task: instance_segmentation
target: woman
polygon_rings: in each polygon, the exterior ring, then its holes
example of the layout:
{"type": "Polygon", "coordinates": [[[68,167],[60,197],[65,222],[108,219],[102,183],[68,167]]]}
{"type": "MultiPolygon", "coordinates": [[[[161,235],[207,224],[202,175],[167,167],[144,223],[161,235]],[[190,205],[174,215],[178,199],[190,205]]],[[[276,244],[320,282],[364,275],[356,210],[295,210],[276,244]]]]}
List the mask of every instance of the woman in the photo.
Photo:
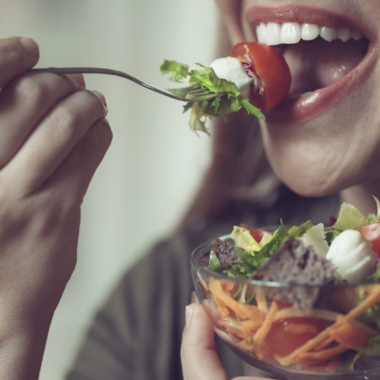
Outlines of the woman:
{"type": "MultiPolygon", "coordinates": [[[[214,134],[213,162],[202,189],[187,217],[183,227],[173,238],[161,243],[128,273],[97,317],[68,380],[166,379],[177,380],[183,376],[179,356],[182,331],[185,321],[184,310],[189,301],[192,286],[187,256],[196,245],[228,231],[233,223],[248,222],[253,226],[275,224],[282,216],[287,224],[297,224],[309,217],[316,221],[324,221],[338,209],[339,199],[334,193],[341,190],[341,198],[357,205],[364,212],[372,211],[371,194],[377,195],[379,130],[378,119],[376,80],[379,73],[377,40],[380,32],[377,22],[379,7],[376,0],[356,2],[322,0],[317,4],[321,11],[309,10],[307,0],[283,1],[262,1],[218,0],[232,43],[250,38],[250,27],[247,18],[253,22],[286,21],[315,22],[327,19],[330,27],[338,19],[339,29],[351,23],[370,40],[369,54],[339,92],[315,93],[267,117],[267,124],[261,126],[265,148],[270,162],[279,178],[297,193],[314,199],[301,197],[282,185],[278,186],[266,163],[252,119],[242,114],[232,116],[229,125],[217,125],[214,134]],[[259,13],[263,19],[254,20],[259,13]]],[[[0,126],[3,130],[1,207],[2,227],[0,238],[1,361],[2,379],[36,379],[51,319],[65,286],[74,268],[81,202],[92,175],[110,143],[112,133],[104,119],[104,99],[84,90],[82,78],[59,77],[51,75],[22,75],[38,61],[37,47],[29,40],[32,53],[17,50],[20,39],[0,40],[0,85],[3,89],[0,95],[0,126]]],[[[182,353],[184,378],[188,380],[203,379],[222,379],[250,373],[251,368],[243,368],[242,362],[217,341],[219,359],[215,352],[211,326],[200,306],[192,304],[188,310],[182,353]]],[[[288,49],[293,59],[297,58],[297,49],[288,49]]],[[[303,90],[301,80],[293,92],[303,90]]],[[[301,52],[311,52],[300,43],[301,52]]]]}
{"type": "MultiPolygon", "coordinates": [[[[261,125],[265,149],[272,167],[280,179],[296,192],[305,196],[323,196],[341,191],[341,199],[356,205],[365,213],[370,212],[373,205],[372,194],[378,197],[380,192],[380,168],[378,164],[380,151],[380,112],[378,108],[379,91],[372,84],[377,83],[380,73],[379,48],[380,27],[377,20],[380,14],[380,4],[377,0],[355,1],[338,0],[318,2],[315,8],[310,6],[310,1],[217,0],[233,43],[250,39],[256,26],[263,22],[283,23],[288,22],[309,23],[332,28],[349,28],[363,33],[368,40],[360,43],[369,43],[368,52],[360,55],[357,43],[345,46],[339,42],[333,49],[339,49],[339,57],[330,51],[330,56],[325,55],[330,48],[327,43],[313,44],[313,51],[306,45],[314,42],[300,42],[299,47],[291,45],[284,53],[293,75],[292,87],[294,92],[316,91],[293,103],[288,103],[273,111],[261,125]],[[309,63],[308,82],[305,77],[305,65],[309,63]],[[337,75],[336,79],[321,77],[337,75]],[[310,75],[315,80],[311,85],[310,75]],[[325,62],[332,56],[330,64],[325,62]],[[323,90],[315,90],[329,86],[323,90]],[[320,77],[316,78],[319,70],[320,77]]],[[[182,356],[184,376],[186,380],[228,379],[227,375],[215,351],[212,326],[201,306],[192,303],[186,310],[186,326],[183,337],[182,356]]],[[[245,374],[255,373],[246,365],[245,374]]],[[[243,379],[259,379],[251,376],[243,379]]]]}

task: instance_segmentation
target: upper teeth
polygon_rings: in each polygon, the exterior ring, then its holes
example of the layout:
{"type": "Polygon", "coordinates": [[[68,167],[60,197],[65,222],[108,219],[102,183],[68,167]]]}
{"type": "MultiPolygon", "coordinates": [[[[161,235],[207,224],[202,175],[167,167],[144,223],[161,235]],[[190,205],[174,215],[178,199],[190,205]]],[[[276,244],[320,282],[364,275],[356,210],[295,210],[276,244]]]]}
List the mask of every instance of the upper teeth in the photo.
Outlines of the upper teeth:
{"type": "Polygon", "coordinates": [[[335,39],[339,39],[345,42],[351,38],[358,40],[364,36],[358,30],[351,30],[347,28],[341,28],[337,29],[324,26],[320,26],[313,24],[305,23],[301,24],[294,22],[280,24],[271,22],[269,23],[260,23],[256,28],[257,39],[260,43],[264,43],[268,45],[289,44],[299,43],[300,39],[307,40],[312,40],[320,36],[324,39],[330,42],[335,39]]]}

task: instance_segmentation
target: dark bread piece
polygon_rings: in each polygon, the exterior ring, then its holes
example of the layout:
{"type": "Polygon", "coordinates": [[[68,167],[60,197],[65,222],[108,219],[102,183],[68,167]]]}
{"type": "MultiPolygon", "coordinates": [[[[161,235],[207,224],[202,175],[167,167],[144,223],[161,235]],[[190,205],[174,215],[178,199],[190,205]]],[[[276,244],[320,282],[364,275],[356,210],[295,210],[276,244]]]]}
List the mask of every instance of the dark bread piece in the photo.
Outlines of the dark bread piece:
{"type": "Polygon", "coordinates": [[[235,261],[237,261],[241,260],[240,257],[236,251],[233,243],[230,243],[217,238],[212,249],[213,253],[214,252],[218,259],[223,269],[228,269],[233,267],[235,261]]]}
{"type": "MultiPolygon", "coordinates": [[[[334,277],[334,273],[335,269],[331,262],[317,254],[311,246],[306,247],[302,241],[290,236],[283,245],[273,254],[271,258],[252,275],[252,279],[256,280],[304,285],[317,286],[323,285],[331,281],[334,277]]],[[[318,288],[308,287],[293,287],[295,288],[272,289],[266,288],[265,292],[275,298],[284,302],[289,302],[302,309],[310,311],[318,297],[319,293],[318,288]]]]}

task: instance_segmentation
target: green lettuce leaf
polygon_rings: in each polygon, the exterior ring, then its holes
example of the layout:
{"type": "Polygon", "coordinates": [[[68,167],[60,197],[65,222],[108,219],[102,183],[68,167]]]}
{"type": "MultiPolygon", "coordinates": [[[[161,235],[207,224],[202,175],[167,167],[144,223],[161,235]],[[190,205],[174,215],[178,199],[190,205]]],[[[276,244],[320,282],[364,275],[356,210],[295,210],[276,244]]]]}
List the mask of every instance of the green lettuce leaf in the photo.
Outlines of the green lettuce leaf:
{"type": "Polygon", "coordinates": [[[326,236],[326,240],[329,246],[330,246],[333,241],[339,234],[343,232],[344,231],[332,226],[329,227],[325,227],[324,231],[326,236]]]}
{"type": "MultiPolygon", "coordinates": [[[[200,85],[201,89],[207,89],[215,93],[224,93],[224,95],[213,100],[200,102],[198,103],[201,110],[201,116],[216,117],[221,118],[224,122],[228,122],[228,116],[230,113],[239,111],[241,108],[245,108],[248,113],[261,118],[265,118],[262,112],[251,104],[250,104],[249,99],[241,95],[236,85],[232,82],[218,78],[212,68],[203,66],[198,63],[196,69],[189,71],[189,81],[190,85],[200,85]]],[[[189,123],[192,130],[197,130],[198,125],[193,123],[189,123]]]]}
{"type": "MultiPolygon", "coordinates": [[[[183,81],[187,78],[191,87],[198,87],[203,90],[207,90],[220,95],[218,98],[207,101],[192,102],[184,106],[184,112],[191,110],[189,125],[191,130],[209,133],[206,123],[207,118],[218,117],[227,123],[229,114],[236,112],[243,108],[250,114],[260,118],[265,118],[262,112],[251,104],[248,98],[244,97],[233,82],[219,78],[211,67],[205,67],[198,63],[193,70],[188,71],[188,66],[172,61],[165,60],[161,68],[162,75],[171,74],[170,79],[178,82],[183,81]]],[[[181,96],[181,89],[173,89],[168,91],[170,91],[177,95],[181,96]]]]}
{"type": "Polygon", "coordinates": [[[210,253],[209,265],[208,268],[211,271],[217,272],[221,272],[222,271],[222,267],[216,255],[212,250],[210,253]]]}
{"type": "Polygon", "coordinates": [[[299,226],[294,226],[290,228],[288,232],[289,234],[289,236],[293,236],[297,238],[299,238],[303,236],[306,231],[310,230],[313,226],[312,222],[310,221],[308,221],[299,226]]]}
{"type": "Polygon", "coordinates": [[[374,196],[373,197],[376,203],[377,207],[377,213],[376,215],[372,214],[369,215],[372,215],[371,222],[372,223],[376,222],[380,222],[380,202],[378,198],[374,196]]]}
{"type": "Polygon", "coordinates": [[[380,335],[370,339],[367,347],[357,346],[355,348],[358,352],[354,358],[353,361],[351,369],[352,368],[353,370],[356,361],[363,356],[379,356],[380,354],[380,335]]]}
{"type": "Polygon", "coordinates": [[[367,216],[367,220],[366,218],[368,224],[373,224],[371,223],[379,222],[379,220],[375,214],[371,213],[367,216]]]}
{"type": "Polygon", "coordinates": [[[171,74],[170,75],[169,80],[176,82],[184,82],[188,75],[189,69],[188,65],[180,63],[179,63],[175,61],[164,60],[164,62],[161,66],[160,68],[162,76],[163,75],[171,74]]]}
{"type": "Polygon", "coordinates": [[[334,225],[335,229],[344,230],[351,229],[356,230],[368,224],[367,223],[366,219],[362,213],[358,209],[352,205],[344,202],[341,206],[337,221],[334,225]]]}
{"type": "Polygon", "coordinates": [[[271,241],[266,244],[259,252],[261,254],[265,257],[268,258],[273,255],[274,252],[286,241],[289,236],[288,230],[281,220],[281,224],[279,228],[277,230],[271,241]]]}
{"type": "Polygon", "coordinates": [[[240,247],[235,246],[235,249],[238,253],[244,264],[246,268],[247,269],[243,272],[251,273],[256,270],[259,266],[263,265],[267,260],[268,258],[263,256],[263,254],[259,252],[255,253],[255,257],[250,254],[245,252],[239,248],[240,247]]]}
{"type": "Polygon", "coordinates": [[[242,249],[235,245],[235,249],[239,255],[242,261],[240,262],[235,262],[234,267],[223,271],[226,274],[231,277],[247,278],[251,277],[252,273],[254,272],[268,260],[273,254],[285,241],[289,236],[288,231],[285,225],[281,221],[281,225],[276,232],[271,241],[270,241],[258,251],[252,252],[246,252],[242,250],[242,249]]]}

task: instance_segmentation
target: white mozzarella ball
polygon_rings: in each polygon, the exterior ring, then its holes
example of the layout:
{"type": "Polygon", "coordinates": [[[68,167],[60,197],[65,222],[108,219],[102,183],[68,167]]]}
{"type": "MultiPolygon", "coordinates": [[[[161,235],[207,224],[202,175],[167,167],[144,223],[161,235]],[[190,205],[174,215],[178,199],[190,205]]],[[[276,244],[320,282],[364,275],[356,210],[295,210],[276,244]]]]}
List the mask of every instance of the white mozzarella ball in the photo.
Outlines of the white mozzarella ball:
{"type": "Polygon", "coordinates": [[[214,61],[210,64],[210,66],[218,77],[235,83],[242,95],[248,97],[250,92],[251,82],[252,84],[252,78],[248,76],[243,66],[238,59],[231,57],[227,57],[225,58],[221,58],[214,61]]]}
{"type": "Polygon", "coordinates": [[[328,243],[326,242],[325,238],[324,227],[323,222],[319,224],[312,227],[312,228],[305,232],[301,239],[307,247],[308,246],[312,246],[317,254],[321,256],[325,257],[329,249],[328,243]]]}
{"type": "Polygon", "coordinates": [[[337,273],[343,280],[347,280],[348,284],[353,284],[357,283],[362,279],[374,273],[375,269],[376,255],[373,251],[371,245],[362,235],[359,231],[353,230],[345,230],[333,241],[326,256],[327,259],[330,260],[337,269],[337,273]]]}

